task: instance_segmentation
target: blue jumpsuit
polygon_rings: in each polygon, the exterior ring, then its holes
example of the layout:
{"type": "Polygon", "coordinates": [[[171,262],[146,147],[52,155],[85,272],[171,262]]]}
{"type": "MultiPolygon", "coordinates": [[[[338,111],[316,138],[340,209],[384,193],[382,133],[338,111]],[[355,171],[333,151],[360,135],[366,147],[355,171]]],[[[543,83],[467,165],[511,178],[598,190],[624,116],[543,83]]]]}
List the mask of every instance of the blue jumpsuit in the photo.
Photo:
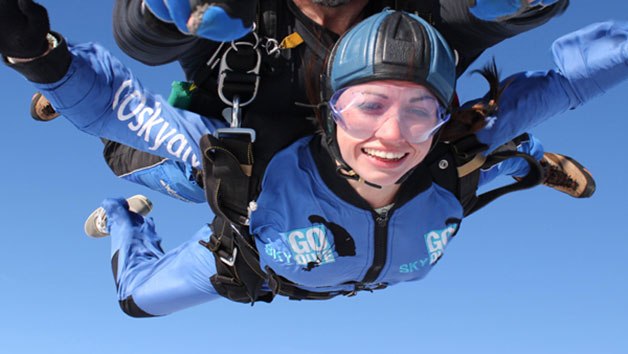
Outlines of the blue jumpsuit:
{"type": "MultiPolygon", "coordinates": [[[[454,195],[437,185],[423,182],[420,175],[405,182],[420,185],[416,192],[397,199],[392,209],[378,214],[362,201],[347,197],[347,182],[331,176],[317,150],[316,137],[306,137],[275,155],[268,166],[257,203],[259,208],[251,214],[250,232],[254,235],[262,266],[268,265],[278,274],[312,291],[353,290],[346,282],[359,281],[370,273],[373,286],[422,279],[443,254],[446,247],[458,230],[463,210],[454,195]],[[336,237],[339,233],[350,236],[343,241],[336,237]]],[[[219,120],[205,118],[169,107],[162,98],[147,91],[120,62],[98,45],[87,44],[71,47],[72,62],[66,75],[57,83],[36,85],[58,110],[80,130],[195,166],[200,167],[199,137],[225,125],[219,120]]],[[[480,141],[489,145],[491,150],[551,117],[578,106],[628,78],[628,23],[607,22],[590,26],[561,38],[553,44],[554,57],[558,70],[519,73],[508,79],[514,79],[503,95],[498,112],[486,128],[477,134],[480,141]]],[[[152,219],[127,212],[125,201],[110,199],[102,203],[108,215],[118,297],[123,307],[130,302],[147,315],[163,315],[219,297],[208,280],[215,271],[214,260],[209,250],[197,242],[209,238],[210,230],[205,226],[186,243],[166,253],[161,250],[152,219]]],[[[516,163],[509,163],[482,174],[481,184],[500,174],[520,175],[526,169],[516,163]]]]}

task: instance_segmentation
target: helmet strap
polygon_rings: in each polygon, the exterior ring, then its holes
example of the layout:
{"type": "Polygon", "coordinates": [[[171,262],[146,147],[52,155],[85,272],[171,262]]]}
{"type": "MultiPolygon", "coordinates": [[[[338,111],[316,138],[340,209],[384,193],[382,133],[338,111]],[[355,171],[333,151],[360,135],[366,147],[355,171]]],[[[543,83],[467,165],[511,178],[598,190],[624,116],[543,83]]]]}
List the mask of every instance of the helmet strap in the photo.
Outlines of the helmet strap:
{"type": "MultiPolygon", "coordinates": [[[[337,124],[333,123],[333,127],[331,131],[324,129],[324,147],[332,158],[338,163],[336,170],[337,175],[348,180],[354,180],[365,184],[374,188],[381,189],[381,186],[367,181],[354,171],[344,160],[341,155],[337,141],[335,137],[337,124]]],[[[328,109],[324,109],[323,113],[327,119],[332,119],[329,115],[328,109]]],[[[328,124],[327,120],[324,124],[328,124]]]]}
{"type": "Polygon", "coordinates": [[[382,187],[381,186],[367,181],[357,174],[354,170],[349,168],[349,170],[348,170],[342,166],[338,165],[336,169],[336,173],[342,177],[349,180],[354,180],[360,182],[377,189],[381,189],[382,187]]]}

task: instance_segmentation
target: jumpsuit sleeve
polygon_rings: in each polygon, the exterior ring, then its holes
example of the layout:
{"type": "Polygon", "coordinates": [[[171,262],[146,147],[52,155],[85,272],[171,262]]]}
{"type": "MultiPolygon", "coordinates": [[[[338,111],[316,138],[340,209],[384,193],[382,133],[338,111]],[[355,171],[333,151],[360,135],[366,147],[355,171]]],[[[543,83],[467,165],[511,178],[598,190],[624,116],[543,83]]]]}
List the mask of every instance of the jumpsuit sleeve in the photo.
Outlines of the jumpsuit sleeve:
{"type": "Polygon", "coordinates": [[[114,5],[113,22],[113,34],[117,44],[127,55],[147,65],[160,65],[176,61],[180,63],[188,80],[193,79],[195,72],[203,65],[208,53],[213,52],[218,47],[219,43],[202,38],[181,33],[174,24],[160,21],[148,10],[142,8],[142,0],[116,0],[114,5]]]}
{"type": "Polygon", "coordinates": [[[507,141],[527,131],[548,119],[566,111],[575,108],[600,95],[628,78],[628,23],[611,21],[592,25],[564,36],[555,41],[553,45],[554,58],[558,69],[547,71],[539,71],[518,73],[504,80],[503,84],[510,83],[503,93],[496,116],[488,118],[488,126],[476,134],[479,140],[489,145],[491,151],[507,141]]]}
{"type": "Polygon", "coordinates": [[[70,67],[60,80],[52,83],[40,83],[34,85],[48,98],[55,109],[80,130],[92,135],[116,141],[134,148],[185,163],[197,168],[201,166],[199,141],[202,135],[212,133],[218,128],[227,126],[222,120],[208,118],[170,106],[164,98],[145,89],[136,77],[120,62],[105,49],[98,45],[88,43],[69,47],[71,58],[70,67]]]}
{"type": "Polygon", "coordinates": [[[107,199],[102,203],[107,215],[107,223],[111,237],[111,260],[117,291],[117,296],[120,306],[125,313],[133,317],[148,317],[164,315],[222,297],[214,289],[209,279],[216,272],[214,258],[210,251],[197,241],[208,240],[211,233],[209,226],[205,225],[188,241],[165,254],[160,245],[161,238],[156,234],[153,219],[129,212],[128,205],[124,199],[107,199]]]}
{"type": "MultiPolygon", "coordinates": [[[[475,7],[470,6],[471,1],[449,0],[440,0],[440,16],[434,21],[435,26],[458,54],[457,74],[461,75],[474,60],[485,50],[507,39],[545,24],[552,18],[562,14],[568,6],[569,0],[543,1],[546,6],[534,6],[522,12],[504,18],[490,19],[482,19],[473,14],[473,9],[489,9],[503,3],[510,3],[512,0],[488,0],[488,3],[478,1],[475,7]]],[[[517,0],[518,4],[522,2],[517,0]]]]}
{"type": "Polygon", "coordinates": [[[504,19],[510,17],[516,17],[526,11],[530,11],[535,7],[544,7],[554,3],[558,0],[535,0],[528,4],[526,0],[476,0],[474,6],[470,7],[470,12],[476,17],[483,20],[492,21],[499,19],[504,19]]]}

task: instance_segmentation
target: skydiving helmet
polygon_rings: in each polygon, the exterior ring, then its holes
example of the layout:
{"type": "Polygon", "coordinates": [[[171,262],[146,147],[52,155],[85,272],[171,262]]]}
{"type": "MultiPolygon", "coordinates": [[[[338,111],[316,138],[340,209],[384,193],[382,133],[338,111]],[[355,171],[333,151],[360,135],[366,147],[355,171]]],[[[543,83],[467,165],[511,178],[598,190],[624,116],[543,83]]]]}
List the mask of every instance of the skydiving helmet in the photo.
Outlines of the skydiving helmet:
{"type": "Polygon", "coordinates": [[[334,105],[338,93],[356,85],[378,80],[397,80],[413,82],[425,86],[438,100],[440,119],[447,119],[449,109],[454,98],[456,76],[454,55],[446,42],[440,33],[420,17],[400,11],[385,10],[362,21],[347,32],[336,42],[329,56],[325,73],[321,79],[323,100],[326,104],[322,110],[323,129],[325,134],[325,142],[330,153],[340,164],[339,168],[350,174],[340,173],[345,177],[361,180],[342,159],[336,138],[338,111],[334,105]]]}

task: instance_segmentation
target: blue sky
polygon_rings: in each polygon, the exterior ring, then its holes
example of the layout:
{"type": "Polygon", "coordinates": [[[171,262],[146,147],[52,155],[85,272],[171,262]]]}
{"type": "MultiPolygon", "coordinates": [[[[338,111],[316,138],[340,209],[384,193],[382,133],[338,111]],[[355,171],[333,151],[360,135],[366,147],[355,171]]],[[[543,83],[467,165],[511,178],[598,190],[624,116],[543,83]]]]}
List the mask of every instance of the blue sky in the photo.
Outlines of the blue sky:
{"type": "MultiPolygon", "coordinates": [[[[83,134],[61,119],[45,124],[29,118],[28,109],[33,90],[27,81],[7,68],[0,68],[2,120],[4,127],[0,145],[4,162],[0,179],[3,190],[0,203],[0,351],[6,353],[130,353],[217,352],[296,353],[313,354],[359,352],[466,353],[626,353],[628,325],[628,250],[627,165],[623,162],[626,145],[628,84],[623,84],[586,105],[533,129],[548,150],[573,156],[592,171],[599,189],[590,200],[576,200],[544,187],[507,196],[467,219],[436,268],[423,281],[399,285],[379,292],[321,302],[297,302],[281,299],[252,307],[219,300],[161,318],[132,319],[118,309],[109,260],[109,240],[92,240],[83,234],[83,220],[106,197],[144,193],[154,201],[154,217],[165,249],[173,249],[211,219],[208,206],[185,204],[115,178],[102,160],[100,140],[83,134]]],[[[623,0],[599,2],[573,0],[568,12],[544,26],[501,44],[478,59],[475,68],[494,56],[505,74],[534,69],[543,70],[553,68],[548,46],[560,35],[595,21],[627,18],[628,6],[623,0]]],[[[111,30],[112,1],[40,1],[48,7],[52,28],[75,42],[98,41],[129,65],[147,86],[167,96],[170,82],[183,76],[177,65],[150,69],[122,54],[113,41],[111,30]]],[[[462,100],[481,96],[487,88],[480,78],[466,75],[458,82],[462,100]]]]}

